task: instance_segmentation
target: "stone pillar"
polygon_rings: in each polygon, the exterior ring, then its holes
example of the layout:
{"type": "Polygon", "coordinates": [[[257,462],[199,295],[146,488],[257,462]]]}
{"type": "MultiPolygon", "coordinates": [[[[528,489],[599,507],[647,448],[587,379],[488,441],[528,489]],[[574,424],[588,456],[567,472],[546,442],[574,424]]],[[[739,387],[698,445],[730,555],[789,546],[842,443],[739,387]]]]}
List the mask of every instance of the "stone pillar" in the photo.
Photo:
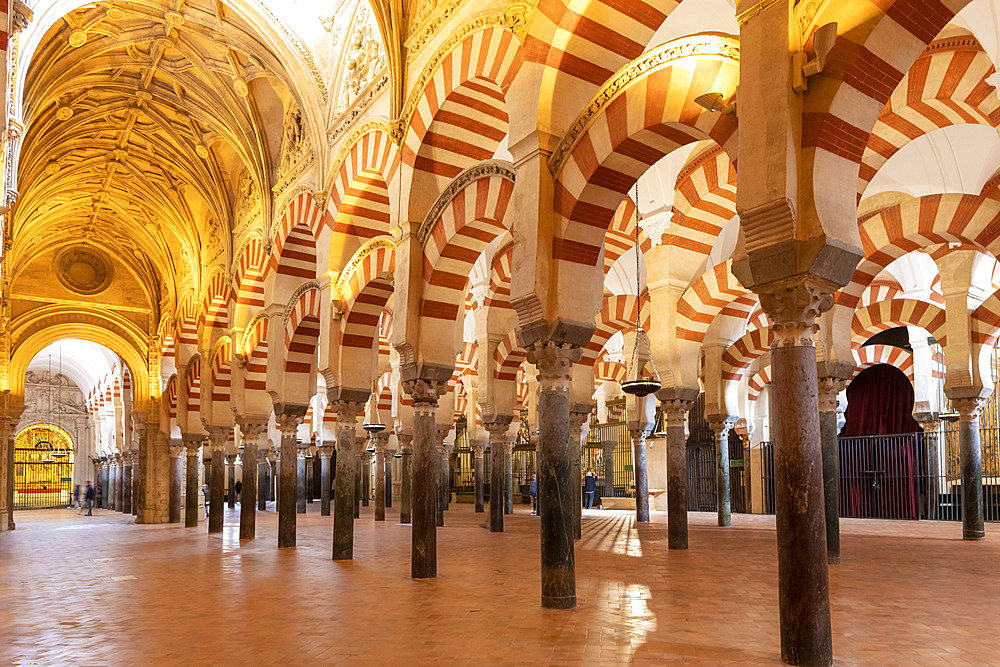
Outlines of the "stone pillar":
{"type": "Polygon", "coordinates": [[[386,470],[386,454],[388,445],[389,431],[383,431],[374,435],[375,457],[375,491],[374,489],[375,502],[374,521],[385,521],[385,506],[386,484],[385,472],[386,470]]]}
{"type": "MultiPolygon", "coordinates": [[[[258,484],[257,488],[258,492],[257,507],[258,511],[266,511],[266,504],[271,493],[271,488],[270,463],[268,456],[270,448],[269,443],[265,439],[263,443],[265,446],[259,450],[258,461],[258,484]]],[[[262,434],[262,438],[266,437],[266,428],[262,434]]]]}
{"type": "Polygon", "coordinates": [[[490,532],[504,532],[503,517],[506,503],[505,492],[506,483],[505,446],[510,423],[512,416],[500,416],[489,422],[484,423],[484,427],[488,431],[490,439],[491,472],[490,515],[490,532]]]}
{"type": "Polygon", "coordinates": [[[828,564],[840,564],[839,508],[839,447],[837,427],[838,394],[846,387],[847,380],[835,377],[818,378],[818,397],[820,433],[822,456],[826,539],[828,564]]]}
{"type": "Polygon", "coordinates": [[[413,434],[402,432],[397,434],[401,456],[401,477],[400,512],[400,524],[411,524],[412,516],[412,509],[411,498],[412,488],[411,484],[412,478],[412,448],[413,434]]]}
{"type": "Polygon", "coordinates": [[[201,445],[205,436],[201,434],[183,434],[183,441],[186,448],[186,473],[185,506],[185,527],[197,527],[199,519],[199,499],[200,493],[198,472],[201,458],[201,445]]]}
{"type": "Polygon", "coordinates": [[[139,472],[140,468],[140,456],[138,450],[133,450],[131,457],[130,475],[128,488],[129,488],[130,511],[133,516],[137,516],[140,505],[140,476],[139,472]]]}
{"type": "Polygon", "coordinates": [[[717,494],[717,510],[718,526],[727,527],[731,525],[730,461],[728,442],[728,433],[732,423],[727,420],[713,420],[709,424],[715,435],[717,494]]]}
{"type": "Polygon", "coordinates": [[[226,448],[230,429],[216,426],[207,426],[211,461],[209,487],[209,511],[208,530],[209,534],[222,532],[224,525],[224,495],[226,448]]]}
{"type": "Polygon", "coordinates": [[[938,502],[940,491],[940,469],[939,446],[940,422],[935,418],[935,414],[926,413],[921,415],[914,415],[923,428],[925,448],[925,465],[927,484],[927,518],[931,520],[938,520],[938,502]]]}
{"type": "Polygon", "coordinates": [[[111,470],[111,462],[109,458],[105,457],[102,461],[102,482],[101,509],[109,509],[110,504],[111,470]]]}
{"type": "Polygon", "coordinates": [[[126,514],[132,514],[132,479],[133,473],[132,456],[130,452],[123,459],[123,481],[122,504],[122,512],[126,514]]]}
{"type": "Polygon", "coordinates": [[[353,556],[353,523],[354,517],[356,470],[356,428],[358,415],[364,408],[364,395],[359,395],[353,400],[331,400],[331,407],[337,414],[335,494],[333,509],[334,520],[332,560],[351,560],[353,556]]]}
{"type": "Polygon", "coordinates": [[[439,396],[447,390],[445,382],[418,380],[404,381],[404,389],[412,397],[413,413],[413,444],[411,513],[412,511],[411,578],[436,578],[436,510],[440,461],[437,451],[438,434],[435,419],[439,396]]]}
{"type": "Polygon", "coordinates": [[[782,659],[792,664],[823,665],[832,663],[832,651],[822,458],[820,442],[816,353],[814,335],[818,328],[814,318],[832,305],[831,289],[807,278],[793,281],[760,293],[761,304],[771,320],[774,339],[771,348],[771,417],[774,452],[779,609],[782,659]]]}
{"type": "Polygon", "coordinates": [[[240,429],[243,442],[240,514],[240,523],[239,540],[255,539],[255,527],[259,469],[261,458],[266,462],[266,456],[267,450],[260,448],[267,429],[267,423],[264,419],[251,421],[243,418],[240,422],[240,429]]]}
{"type": "Polygon", "coordinates": [[[474,442],[471,447],[473,452],[474,466],[474,512],[481,513],[485,512],[484,491],[484,473],[485,463],[484,459],[485,455],[486,443],[480,442],[474,442]]]}
{"type": "Polygon", "coordinates": [[[444,512],[447,506],[446,495],[451,493],[448,488],[447,473],[448,465],[447,461],[448,453],[445,447],[445,439],[452,425],[436,424],[435,452],[437,457],[437,472],[436,477],[437,481],[436,508],[436,525],[440,527],[444,526],[444,512]]]}
{"type": "Polygon", "coordinates": [[[604,495],[607,497],[614,497],[614,454],[618,443],[612,440],[602,441],[602,456],[604,467],[604,495]]]}
{"type": "Polygon", "coordinates": [[[169,450],[170,454],[169,483],[168,516],[168,523],[181,523],[182,480],[183,476],[184,454],[185,447],[182,445],[170,445],[169,450]]]}
{"type": "MultiPolygon", "coordinates": [[[[669,389],[658,392],[664,415],[664,423],[666,431],[667,478],[668,548],[674,550],[684,550],[688,549],[687,482],[687,466],[685,424],[686,414],[693,404],[693,400],[686,397],[674,397],[675,390],[669,389]]],[[[691,394],[697,395],[697,391],[692,391],[691,394]]]]}
{"type": "MultiPolygon", "coordinates": [[[[11,482],[13,477],[13,464],[9,457],[13,450],[10,435],[13,429],[10,424],[10,418],[5,415],[0,417],[0,462],[3,462],[0,466],[0,533],[8,530],[7,516],[12,515],[13,493],[13,486],[11,482]]],[[[100,462],[96,459],[94,462],[97,479],[100,479],[100,462]]],[[[99,482],[95,479],[95,489],[99,482]]]]}
{"type": "Polygon", "coordinates": [[[317,447],[317,455],[320,459],[321,469],[321,494],[320,498],[321,502],[321,516],[331,516],[331,483],[330,468],[331,458],[334,448],[329,446],[317,447]]]}
{"type": "Polygon", "coordinates": [[[981,437],[979,415],[983,402],[980,397],[968,398],[951,398],[952,405],[959,415],[959,436],[961,471],[963,539],[976,541],[985,539],[983,506],[981,437]]]}
{"type": "MultiPolygon", "coordinates": [[[[569,445],[571,460],[571,481],[575,495],[575,509],[572,515],[574,539],[581,539],[582,533],[582,484],[583,480],[582,467],[582,438],[583,428],[590,416],[591,404],[573,404],[569,419],[570,431],[569,445]]],[[[648,520],[648,493],[647,495],[647,522],[648,520]]]]}
{"type": "Polygon", "coordinates": [[[451,455],[454,450],[454,444],[444,442],[442,452],[443,508],[446,511],[450,509],[451,493],[450,489],[452,481],[451,468],[450,464],[451,460],[451,455]]]}
{"type": "Polygon", "coordinates": [[[280,451],[280,478],[278,496],[278,548],[287,548],[296,546],[296,505],[298,470],[297,466],[298,448],[296,437],[297,428],[302,421],[308,406],[286,404],[275,408],[276,421],[281,434],[280,451]]]}
{"type": "Polygon", "coordinates": [[[362,476],[362,453],[367,447],[367,440],[355,441],[355,445],[352,454],[352,458],[354,465],[352,473],[352,477],[354,481],[353,502],[353,518],[356,519],[360,517],[361,497],[363,493],[362,476]]]}
{"type": "Polygon", "coordinates": [[[308,447],[298,447],[296,465],[297,469],[296,478],[296,514],[305,514],[307,509],[306,496],[308,447]]]}
{"type": "Polygon", "coordinates": [[[228,454],[226,458],[227,470],[227,487],[226,491],[227,499],[227,506],[231,509],[235,509],[236,496],[235,487],[236,480],[235,473],[236,454],[228,454]]]}
{"type": "Polygon", "coordinates": [[[641,428],[634,428],[629,430],[633,448],[633,466],[635,493],[636,518],[637,522],[649,522],[649,503],[646,447],[645,443],[647,431],[641,428]]]}
{"type": "Polygon", "coordinates": [[[528,350],[527,359],[537,367],[540,385],[538,401],[539,429],[537,494],[541,510],[541,603],[544,608],[567,609],[576,607],[575,574],[575,563],[572,516],[577,499],[576,485],[572,478],[572,455],[569,448],[570,432],[570,406],[569,395],[572,364],[579,359],[580,349],[566,344],[558,344],[551,342],[537,342],[528,350]]]}
{"type": "Polygon", "coordinates": [[[392,508],[393,487],[392,468],[392,462],[395,456],[395,450],[387,449],[386,452],[384,467],[385,483],[385,508],[392,508]]]}
{"type": "Polygon", "coordinates": [[[504,480],[503,493],[504,513],[509,515],[513,513],[513,497],[514,493],[513,484],[512,454],[515,443],[513,439],[508,439],[503,443],[504,463],[504,480]]]}
{"type": "Polygon", "coordinates": [[[367,449],[372,446],[375,438],[371,437],[369,446],[362,449],[360,455],[362,464],[361,468],[362,494],[362,506],[369,507],[371,495],[371,453],[367,449]]]}
{"type": "Polygon", "coordinates": [[[124,475],[125,459],[123,454],[120,453],[116,455],[116,470],[115,489],[116,495],[115,500],[116,504],[115,509],[120,512],[124,512],[124,500],[125,496],[124,487],[124,475]]]}

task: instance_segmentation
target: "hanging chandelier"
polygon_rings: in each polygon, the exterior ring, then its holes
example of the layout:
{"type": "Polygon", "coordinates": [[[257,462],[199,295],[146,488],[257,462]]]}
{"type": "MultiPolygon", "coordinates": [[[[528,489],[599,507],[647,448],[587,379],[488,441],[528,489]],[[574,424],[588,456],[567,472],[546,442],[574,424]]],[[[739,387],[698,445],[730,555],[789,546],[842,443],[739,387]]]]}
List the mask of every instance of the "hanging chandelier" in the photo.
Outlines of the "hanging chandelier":
{"type": "Polygon", "coordinates": [[[365,419],[362,426],[363,429],[370,434],[380,433],[387,428],[386,424],[382,423],[378,410],[376,394],[377,388],[377,382],[375,382],[366,407],[365,414],[365,419]]]}
{"type": "Polygon", "coordinates": [[[638,397],[644,397],[659,390],[661,386],[652,358],[649,338],[641,325],[642,313],[640,263],[641,253],[639,239],[640,228],[639,195],[639,185],[637,180],[635,187],[635,243],[636,271],[635,275],[637,304],[636,313],[635,338],[631,356],[627,367],[626,380],[621,386],[624,393],[638,397]],[[646,375],[642,372],[648,367],[649,371],[646,375]]]}

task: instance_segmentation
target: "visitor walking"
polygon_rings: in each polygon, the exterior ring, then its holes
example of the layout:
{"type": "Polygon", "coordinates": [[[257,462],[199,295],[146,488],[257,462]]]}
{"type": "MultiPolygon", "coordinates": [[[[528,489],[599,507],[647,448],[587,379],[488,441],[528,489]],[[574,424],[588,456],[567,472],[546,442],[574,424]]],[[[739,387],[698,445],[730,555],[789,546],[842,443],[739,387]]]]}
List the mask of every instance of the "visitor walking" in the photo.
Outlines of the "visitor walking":
{"type": "Polygon", "coordinates": [[[237,480],[234,486],[236,497],[236,502],[241,502],[241,498],[242,484],[241,480],[237,480]]]}
{"type": "Polygon", "coordinates": [[[81,501],[80,497],[81,487],[79,484],[75,484],[73,491],[73,499],[70,506],[70,509],[74,508],[82,509],[81,501]]]}
{"type": "Polygon", "coordinates": [[[532,504],[533,508],[531,514],[532,515],[537,515],[538,504],[537,501],[537,475],[533,475],[531,485],[532,504]]]}
{"type": "Polygon", "coordinates": [[[592,471],[587,471],[584,482],[585,498],[585,509],[592,509],[597,490],[596,479],[592,471]]]}
{"type": "MultiPolygon", "coordinates": [[[[95,495],[95,490],[89,479],[86,483],[86,488],[84,497],[87,511],[87,516],[92,516],[92,511],[95,495]]],[[[82,506],[78,513],[82,512],[82,506]]]]}

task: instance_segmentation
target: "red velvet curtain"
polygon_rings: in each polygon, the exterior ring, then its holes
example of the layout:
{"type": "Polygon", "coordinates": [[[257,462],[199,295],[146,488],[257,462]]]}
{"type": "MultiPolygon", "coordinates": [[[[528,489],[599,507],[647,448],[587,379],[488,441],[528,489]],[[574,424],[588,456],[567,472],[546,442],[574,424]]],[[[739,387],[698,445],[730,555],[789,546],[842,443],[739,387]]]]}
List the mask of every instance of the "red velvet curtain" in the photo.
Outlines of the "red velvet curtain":
{"type": "MultiPolygon", "coordinates": [[[[918,518],[919,459],[916,438],[910,436],[889,438],[872,437],[842,441],[840,445],[842,512],[845,516],[877,516],[885,518],[918,518]]],[[[846,422],[840,433],[841,437],[882,436],[917,433],[922,430],[912,416],[914,393],[911,383],[901,371],[891,365],[879,364],[862,371],[847,387],[848,406],[845,414],[846,422]]]]}

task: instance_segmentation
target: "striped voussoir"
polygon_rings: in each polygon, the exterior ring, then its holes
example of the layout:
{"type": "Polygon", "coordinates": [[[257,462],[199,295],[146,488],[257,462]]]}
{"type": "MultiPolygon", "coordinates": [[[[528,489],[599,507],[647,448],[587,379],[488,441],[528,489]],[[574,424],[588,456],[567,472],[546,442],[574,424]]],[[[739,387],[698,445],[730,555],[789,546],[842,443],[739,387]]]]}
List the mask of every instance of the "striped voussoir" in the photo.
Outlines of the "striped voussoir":
{"type": "Polygon", "coordinates": [[[389,278],[372,277],[351,301],[341,320],[340,342],[343,347],[372,350],[378,336],[381,353],[381,344],[380,322],[386,304],[393,294],[393,284],[389,278]]]}
{"type": "Polygon", "coordinates": [[[726,224],[736,215],[736,171],[726,153],[719,146],[715,146],[698,155],[679,174],[676,182],[670,233],[665,242],[701,256],[709,254],[726,224]]]}
{"type": "Polygon", "coordinates": [[[316,289],[308,289],[301,294],[293,307],[285,327],[285,342],[287,353],[284,370],[292,383],[306,382],[314,369],[316,362],[316,353],[320,335],[320,291],[316,289]]]}
{"type": "Polygon", "coordinates": [[[185,373],[184,379],[187,397],[187,408],[188,414],[198,414],[200,407],[200,389],[201,355],[194,355],[188,363],[185,373]]]}
{"type": "Polygon", "coordinates": [[[189,295],[181,307],[177,330],[176,341],[177,346],[188,346],[196,348],[198,343],[198,316],[196,306],[193,297],[189,295]]]}
{"type": "Polygon", "coordinates": [[[622,362],[612,361],[608,359],[606,355],[603,354],[594,365],[594,372],[595,384],[599,385],[605,382],[614,382],[620,384],[625,381],[627,373],[627,368],[622,362]]]}
{"type": "MultiPolygon", "coordinates": [[[[588,344],[582,350],[579,363],[589,367],[593,366],[609,339],[616,333],[634,331],[640,303],[648,303],[649,296],[647,291],[643,291],[641,297],[637,298],[633,295],[604,295],[601,312],[595,317],[595,329],[588,344]]],[[[649,308],[644,308],[645,319],[640,323],[647,332],[650,326],[649,313],[649,308]]]]}
{"type": "Polygon", "coordinates": [[[741,379],[754,360],[770,350],[774,340],[773,333],[768,325],[763,327],[751,329],[727,348],[722,357],[722,379],[729,381],[741,379]]]}
{"type": "Polygon", "coordinates": [[[514,243],[510,241],[498,250],[492,261],[490,271],[490,281],[484,305],[491,308],[511,308],[510,301],[511,269],[511,259],[514,243]]]}
{"type": "Polygon", "coordinates": [[[893,92],[878,118],[863,154],[858,183],[859,199],[879,169],[902,147],[927,133],[952,125],[973,124],[995,127],[1000,123],[1000,101],[993,86],[985,81],[995,71],[992,62],[979,43],[970,33],[933,41],[916,61],[893,92]]]}
{"type": "Polygon", "coordinates": [[[519,345],[516,334],[516,330],[512,330],[501,340],[494,352],[494,379],[511,381],[516,380],[518,371],[527,356],[525,350],[519,345]]]}
{"type": "Polygon", "coordinates": [[[555,185],[555,209],[562,219],[562,229],[553,241],[553,258],[593,266],[597,264],[607,229],[627,192],[644,173],[664,156],[682,146],[704,140],[713,140],[731,155],[736,153],[736,117],[712,114],[693,102],[693,98],[707,90],[732,90],[738,77],[737,63],[724,58],[706,57],[702,59],[685,59],[638,77],[614,100],[602,107],[575,144],[564,162],[555,185]]]}
{"type": "Polygon", "coordinates": [[[388,232],[390,219],[388,183],[398,171],[398,156],[395,156],[394,145],[389,135],[381,129],[372,129],[357,138],[340,164],[332,185],[330,196],[330,208],[337,212],[333,224],[334,231],[367,239],[388,232]]]}
{"type": "Polygon", "coordinates": [[[972,314],[972,343],[991,347],[995,345],[1000,337],[1000,291],[997,291],[981,303],[972,314]]]}
{"type": "Polygon", "coordinates": [[[228,336],[223,336],[213,351],[211,362],[211,381],[212,393],[211,398],[214,403],[229,404],[231,395],[231,372],[232,342],[228,336]]]}
{"type": "Polygon", "coordinates": [[[923,328],[942,345],[946,345],[946,317],[945,310],[926,301],[899,298],[873,304],[857,310],[854,314],[851,327],[852,346],[859,347],[874,335],[882,331],[901,326],[914,326],[923,328]]]}
{"type": "Polygon", "coordinates": [[[222,270],[217,268],[212,274],[209,280],[205,296],[203,300],[198,325],[210,328],[228,328],[229,316],[228,308],[234,299],[230,288],[228,278],[222,270]]]}
{"type": "Polygon", "coordinates": [[[761,368],[751,376],[748,382],[748,400],[752,401],[756,401],[764,387],[770,385],[771,380],[770,373],[770,365],[766,365],[761,368]]]}
{"type": "Polygon", "coordinates": [[[260,317],[254,321],[244,337],[243,346],[243,353],[246,357],[246,363],[244,379],[244,386],[247,391],[266,391],[267,358],[268,354],[268,331],[270,319],[266,317],[260,317]]]}
{"type": "Polygon", "coordinates": [[[177,376],[175,374],[171,376],[166,385],[163,392],[167,402],[168,418],[175,421],[177,414],[177,376]]]}
{"type": "Polygon", "coordinates": [[[445,56],[428,82],[412,115],[403,146],[403,160],[414,169],[414,188],[441,193],[452,179],[472,164],[492,158],[507,133],[509,122],[505,96],[523,60],[517,39],[508,31],[494,26],[472,32],[445,56]]]}
{"type": "Polygon", "coordinates": [[[317,273],[317,256],[316,241],[319,235],[324,213],[317,207],[313,196],[304,192],[292,199],[281,217],[267,272],[276,271],[278,275],[286,275],[298,278],[313,279],[317,273]]]}
{"type": "Polygon", "coordinates": [[[856,366],[852,378],[866,368],[879,364],[887,364],[895,367],[906,374],[911,383],[914,381],[914,367],[913,356],[911,352],[899,347],[875,344],[856,348],[853,350],[856,366]]]}
{"type": "Polygon", "coordinates": [[[250,310],[262,309],[265,304],[263,276],[268,259],[263,242],[259,236],[254,236],[246,244],[240,256],[234,276],[235,287],[237,291],[236,302],[239,307],[250,310]]]}
{"type": "Polygon", "coordinates": [[[679,301],[677,306],[678,322],[676,332],[677,338],[702,344],[714,319],[721,315],[747,320],[757,304],[756,296],[741,286],[731,272],[731,260],[727,260],[707,271],[687,289],[679,301]]]}
{"type": "Polygon", "coordinates": [[[872,281],[863,291],[859,303],[859,307],[865,307],[878,302],[898,297],[902,294],[903,290],[897,281],[890,279],[879,278],[872,281]]]}
{"type": "Polygon", "coordinates": [[[378,408],[382,413],[384,419],[390,414],[392,407],[392,371],[387,371],[380,376],[377,382],[375,391],[376,397],[376,404],[378,408]]]}

